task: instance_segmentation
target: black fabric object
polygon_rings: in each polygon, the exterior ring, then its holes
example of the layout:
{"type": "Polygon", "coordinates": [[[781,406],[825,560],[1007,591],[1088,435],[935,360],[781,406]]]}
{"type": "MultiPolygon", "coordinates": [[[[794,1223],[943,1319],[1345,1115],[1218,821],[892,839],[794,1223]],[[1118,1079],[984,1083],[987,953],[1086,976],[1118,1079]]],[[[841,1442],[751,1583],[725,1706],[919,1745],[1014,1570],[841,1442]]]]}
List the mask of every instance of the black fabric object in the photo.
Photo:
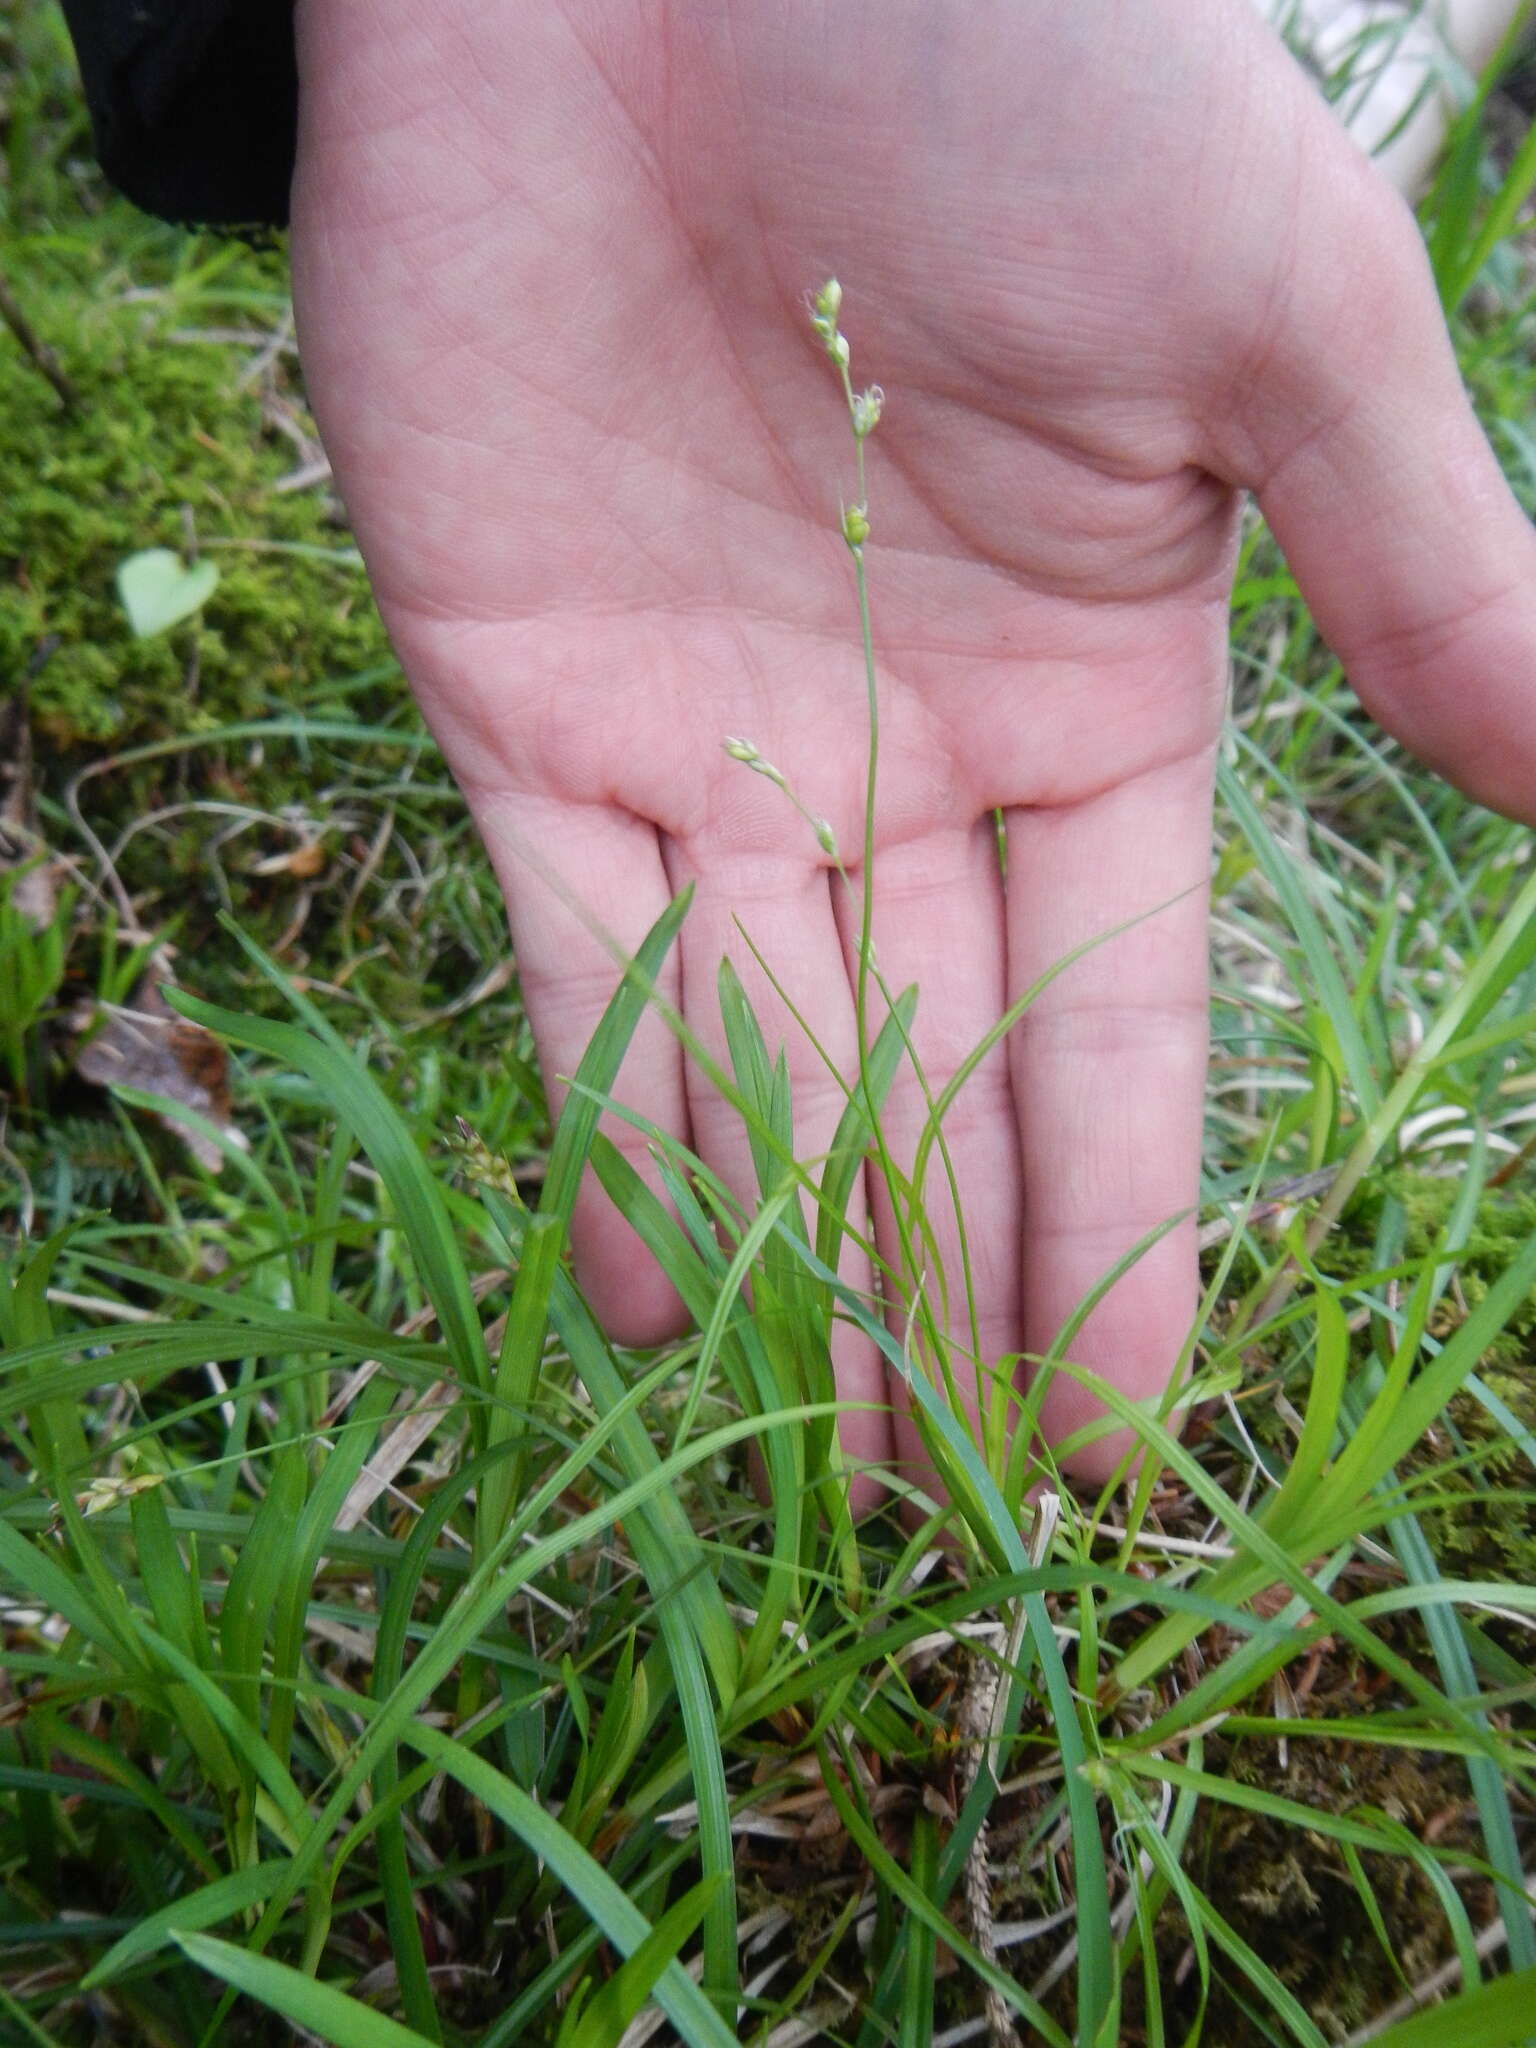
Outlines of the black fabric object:
{"type": "Polygon", "coordinates": [[[92,119],[97,154],[105,174],[132,201],[150,213],[188,224],[250,229],[286,226],[296,138],[297,93],[292,0],[62,0],[92,119]]]}

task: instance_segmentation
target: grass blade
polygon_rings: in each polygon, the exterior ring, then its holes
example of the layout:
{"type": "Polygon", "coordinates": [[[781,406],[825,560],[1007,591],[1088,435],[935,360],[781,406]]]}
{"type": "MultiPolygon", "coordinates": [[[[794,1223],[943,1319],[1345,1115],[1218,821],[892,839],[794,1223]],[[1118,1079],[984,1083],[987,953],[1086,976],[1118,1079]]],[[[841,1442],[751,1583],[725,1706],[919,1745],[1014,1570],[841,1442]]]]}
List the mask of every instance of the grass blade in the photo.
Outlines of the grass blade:
{"type": "Polygon", "coordinates": [[[174,1938],[192,1961],[276,2014],[339,2048],[433,2048],[423,2036],[326,1984],[273,1959],[254,1954],[221,1939],[197,1933],[177,1933],[174,1938]]]}
{"type": "Polygon", "coordinates": [[[1490,1982],[1449,2002],[1405,2020],[1374,2037],[1373,2048],[1524,2048],[1533,2039],[1533,2016],[1536,2012],[1536,1970],[1527,1970],[1490,1982]]]}

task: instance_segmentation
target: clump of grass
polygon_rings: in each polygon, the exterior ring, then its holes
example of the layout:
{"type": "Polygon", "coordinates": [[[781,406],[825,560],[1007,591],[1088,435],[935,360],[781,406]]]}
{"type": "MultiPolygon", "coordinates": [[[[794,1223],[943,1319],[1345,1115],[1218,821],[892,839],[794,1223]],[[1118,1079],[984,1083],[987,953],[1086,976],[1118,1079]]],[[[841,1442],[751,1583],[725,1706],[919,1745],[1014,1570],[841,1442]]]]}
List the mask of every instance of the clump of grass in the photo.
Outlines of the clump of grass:
{"type": "MultiPolygon", "coordinates": [[[[914,992],[886,990],[862,947],[859,1069],[827,1158],[796,1160],[788,1086],[734,977],[720,981],[730,1067],[715,1076],[751,1134],[760,1196],[746,1213],[696,1159],[655,1132],[667,1209],[598,1132],[628,1042],[688,908],[680,899],[646,939],[614,997],[548,1145],[508,992],[461,1010],[405,992],[413,959],[493,947],[494,897],[445,857],[383,873],[308,930],[306,972],[233,938],[181,1006],[236,1047],[236,1096],[253,1144],[218,1180],[115,1120],[135,1184],[56,1175],[0,1286],[0,1632],[0,2015],[27,2042],[266,2043],[277,2027],[340,2044],[832,2040],[921,2048],[938,2039],[1332,2044],[1431,1981],[1452,2001],[1379,2037],[1394,2046],[1527,2038],[1532,1990],[1530,1632],[1536,1604],[1516,1550],[1462,1552],[1454,1529],[1530,1527],[1535,1247],[1524,1175],[1536,982],[1522,840],[1381,752],[1256,532],[1238,582],[1240,784],[1224,783],[1217,889],[1219,1074],[1206,1166],[1210,1265],[1197,1343],[1203,1404],[1186,1441],[1106,1387],[1097,1391],[1151,1449],[1134,1488],[1025,1513],[1029,1469],[998,1420],[973,1443],[947,1393],[945,1339],[918,1296],[905,1339],[834,1277],[854,1174],[892,1168],[879,1119],[909,1041],[914,992]],[[912,1390],[949,1503],[918,1526],[849,1520],[826,1334],[835,1315],[857,1321],[912,1390]],[[696,1334],[654,1356],[617,1352],[594,1325],[562,1257],[578,1179],[590,1168],[650,1244],[693,1313],[696,1334]],[[413,926],[400,884],[449,907],[413,926]],[[754,1445],[772,1484],[761,1504],[744,1483],[754,1445]],[[1260,1221],[1267,1190],[1311,1187],[1260,1221]]],[[[261,746],[308,750],[344,803],[373,799],[414,851],[445,846],[441,766],[347,723],[322,677],[261,746]]],[[[814,330],[842,384],[860,468],[843,526],[867,660],[879,507],[832,293],[821,292],[814,330]]],[[[1521,320],[1496,299],[1469,306],[1459,340],[1505,365],[1487,381],[1518,426],[1536,404],[1515,363],[1521,320]]],[[[41,1088],[33,1152],[91,1160],[58,1075],[41,1088]]],[[[916,1243],[922,1172],[892,1189],[916,1243]]],[[[230,895],[246,913],[266,879],[230,864],[230,895]]]]}

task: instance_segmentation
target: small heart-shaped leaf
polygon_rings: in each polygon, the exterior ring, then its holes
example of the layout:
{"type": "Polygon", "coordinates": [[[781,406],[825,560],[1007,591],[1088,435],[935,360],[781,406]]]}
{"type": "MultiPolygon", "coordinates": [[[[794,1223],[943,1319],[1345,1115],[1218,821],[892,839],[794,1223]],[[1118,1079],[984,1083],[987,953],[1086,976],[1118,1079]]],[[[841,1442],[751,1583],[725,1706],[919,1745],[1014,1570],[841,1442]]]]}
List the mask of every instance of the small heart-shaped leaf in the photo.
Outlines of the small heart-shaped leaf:
{"type": "Polygon", "coordinates": [[[135,637],[146,638],[162,633],[197,611],[212,594],[220,579],[217,565],[204,559],[188,566],[174,550],[158,548],[137,552],[120,563],[116,576],[118,591],[135,637]]]}

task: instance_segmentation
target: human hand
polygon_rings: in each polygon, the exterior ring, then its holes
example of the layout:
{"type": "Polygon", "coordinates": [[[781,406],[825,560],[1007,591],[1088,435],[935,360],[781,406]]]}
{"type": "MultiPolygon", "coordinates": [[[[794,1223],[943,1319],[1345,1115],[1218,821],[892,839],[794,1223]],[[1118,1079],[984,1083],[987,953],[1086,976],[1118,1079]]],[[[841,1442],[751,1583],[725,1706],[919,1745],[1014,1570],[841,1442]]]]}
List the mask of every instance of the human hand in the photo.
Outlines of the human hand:
{"type": "MultiPolygon", "coordinates": [[[[752,739],[851,858],[862,842],[867,711],[849,565],[835,510],[851,471],[839,392],[805,322],[805,287],[839,275],[856,371],[892,394],[871,454],[871,587],[882,726],[872,935],[888,986],[921,985],[914,1040],[936,1088],[1020,992],[1077,946],[1140,918],[1058,976],[958,1099],[945,1126],[967,1219],[983,1363],[1045,1347],[1084,1294],[1147,1231],[1196,1203],[1206,1044],[1206,881],[1239,487],[1254,487],[1320,624],[1370,709],[1401,739],[1482,801],[1531,816],[1535,784],[1536,546],[1465,403],[1413,223],[1242,0],[1031,0],[939,10],[915,0],[572,1],[539,9],[299,0],[302,129],[292,256],[308,385],[388,627],[505,887],[525,1000],[546,1076],[571,1074],[617,977],[589,919],[631,950],[682,884],[698,892],[661,987],[709,1047],[722,1052],[715,970],[728,951],[792,1076],[800,1157],[825,1150],[844,1099],[739,943],[737,916],[846,1077],[853,1073],[857,910],[784,795],[721,752],[728,734],[752,739]],[[1007,819],[1007,893],[996,862],[995,808],[1007,819]]],[[[1162,1392],[1196,1306],[1194,1222],[1185,1219],[1114,1286],[1071,1351],[1138,1399],[1162,1392]]],[[[754,1183],[743,1131],[658,1018],[645,1019],[617,1092],[694,1147],[745,1199],[754,1183]]],[[[587,1189],[574,1228],[578,1276],[616,1338],[657,1342],[679,1326],[668,1285],[598,1190],[587,1189]]],[[[922,1464],[898,1393],[845,1422],[853,1457],[922,1464]]],[[[833,1348],[845,1397],[888,1398],[874,1347],[840,1327],[833,1348]]],[[[891,1095],[887,1130],[898,1164],[912,1159],[924,1108],[909,1077],[891,1095]]],[[[1058,1442],[1099,1411],[1062,1375],[1043,1417],[1058,1442]]],[[[953,1292],[956,1231],[936,1182],[929,1203],[953,1292]]],[[[871,1187],[876,1244],[895,1257],[887,1199],[871,1187]]],[[[1078,1461],[1103,1475],[1124,1446],[1106,1439],[1078,1461]]]]}

